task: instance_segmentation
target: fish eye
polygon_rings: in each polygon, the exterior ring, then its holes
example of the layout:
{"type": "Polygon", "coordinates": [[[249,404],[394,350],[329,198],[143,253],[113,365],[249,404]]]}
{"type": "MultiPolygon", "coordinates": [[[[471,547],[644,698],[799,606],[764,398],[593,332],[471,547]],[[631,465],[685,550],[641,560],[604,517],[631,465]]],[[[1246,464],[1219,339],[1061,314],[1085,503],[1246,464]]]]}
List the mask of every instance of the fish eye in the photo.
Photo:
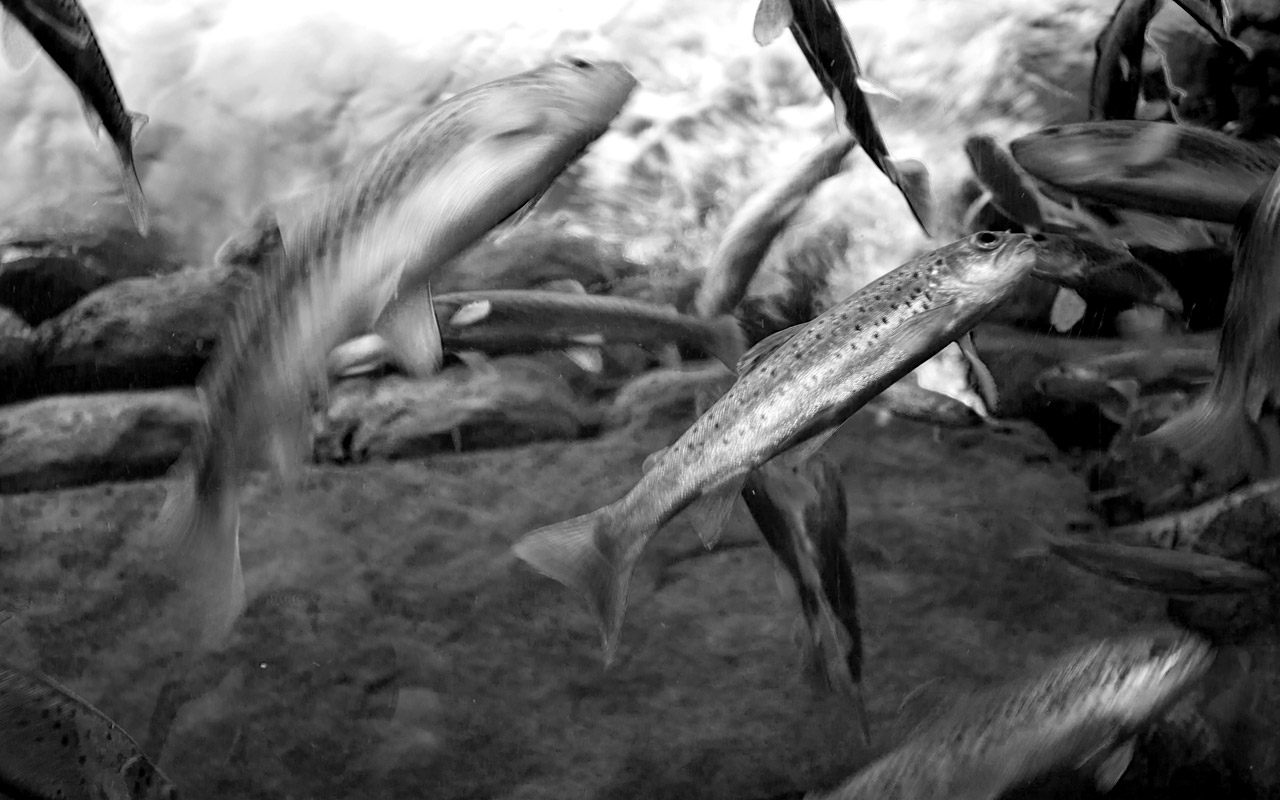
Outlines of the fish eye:
{"type": "Polygon", "coordinates": [[[980,248],[985,249],[991,249],[998,245],[1001,241],[1001,237],[996,233],[989,231],[982,231],[974,235],[973,240],[974,244],[980,248]]]}
{"type": "Polygon", "coordinates": [[[576,69],[587,71],[593,70],[596,67],[594,63],[585,59],[573,56],[562,59],[564,63],[576,69]]]}

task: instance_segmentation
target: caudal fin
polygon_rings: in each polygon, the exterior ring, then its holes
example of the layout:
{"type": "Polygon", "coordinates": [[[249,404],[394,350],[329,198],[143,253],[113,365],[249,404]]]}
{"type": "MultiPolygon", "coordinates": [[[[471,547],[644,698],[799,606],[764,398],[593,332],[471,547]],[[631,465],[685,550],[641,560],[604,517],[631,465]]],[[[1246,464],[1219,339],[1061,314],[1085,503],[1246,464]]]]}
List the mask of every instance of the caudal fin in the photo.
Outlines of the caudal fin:
{"type": "Polygon", "coordinates": [[[186,618],[193,624],[200,647],[214,647],[223,639],[245,607],[245,589],[238,545],[239,517],[238,493],[229,480],[198,480],[197,472],[184,463],[174,470],[176,479],[156,519],[153,542],[161,548],[166,565],[179,584],[179,600],[186,618]]]}
{"type": "Polygon", "coordinates": [[[538,571],[574,590],[584,597],[601,633],[605,667],[609,666],[615,656],[631,578],[641,550],[620,546],[621,527],[611,505],[591,513],[532,531],[513,546],[514,554],[538,571]]]}
{"type": "Polygon", "coordinates": [[[1253,476],[1268,472],[1268,454],[1261,432],[1239,404],[1223,401],[1211,392],[1205,394],[1190,407],[1141,439],[1149,445],[1173,451],[1186,463],[1204,468],[1214,477],[1226,480],[1245,474],[1253,476]]]}
{"type": "Polygon", "coordinates": [[[712,324],[712,338],[707,344],[709,352],[732,370],[736,370],[739,361],[748,348],[746,337],[738,320],[731,314],[725,314],[715,319],[712,324]]]}
{"type": "Polygon", "coordinates": [[[131,217],[139,233],[144,237],[148,236],[150,225],[149,211],[132,156],[131,145],[127,144],[118,148],[122,179],[126,203],[131,217]]]}

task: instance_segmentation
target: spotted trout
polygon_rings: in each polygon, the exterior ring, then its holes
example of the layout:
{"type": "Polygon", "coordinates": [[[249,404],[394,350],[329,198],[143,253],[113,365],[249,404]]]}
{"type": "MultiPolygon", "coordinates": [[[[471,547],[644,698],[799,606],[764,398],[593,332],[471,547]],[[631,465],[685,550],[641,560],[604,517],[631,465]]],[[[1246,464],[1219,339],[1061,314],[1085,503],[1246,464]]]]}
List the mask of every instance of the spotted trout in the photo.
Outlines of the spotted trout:
{"type": "Polygon", "coordinates": [[[484,84],[450,97],[398,132],[328,186],[279,212],[282,247],[258,284],[242,293],[233,318],[198,383],[207,414],[174,470],[176,481],[156,526],[188,598],[195,600],[196,628],[203,641],[222,636],[244,606],[244,591],[238,547],[238,482],[255,455],[265,455],[289,483],[296,479],[310,440],[309,391],[324,388],[325,360],[335,345],[372,328],[412,373],[434,372],[441,358],[438,332],[425,286],[433,272],[498,225],[520,219],[545,192],[561,172],[610,126],[637,83],[622,64],[571,59],[484,84]]]}
{"type": "Polygon", "coordinates": [[[77,89],[90,130],[97,136],[105,129],[115,149],[121,172],[126,203],[134,224],[144,237],[149,233],[149,212],[134,163],[133,142],[148,120],[146,115],[129,111],[125,108],[114,78],[86,13],[78,0],[0,0],[0,29],[5,57],[10,65],[20,70],[29,67],[34,56],[33,38],[77,89]]]}
{"type": "Polygon", "coordinates": [[[1207,642],[1188,632],[1168,630],[1103,640],[1063,653],[1040,670],[966,698],[917,730],[908,740],[833,789],[807,793],[804,800],[994,800],[1010,789],[1059,770],[1072,769],[1090,772],[1101,791],[1108,791],[1119,781],[1131,762],[1137,735],[1195,687],[1213,665],[1216,653],[1207,642]]]}
{"type": "Polygon", "coordinates": [[[62,800],[97,797],[119,800],[171,800],[178,795],[173,784],[140,749],[133,739],[109,718],[65,687],[43,676],[0,665],[0,792],[6,797],[34,800],[62,800]]]}
{"type": "Polygon", "coordinates": [[[1048,127],[1010,142],[1011,153],[1020,166],[1038,180],[1085,199],[1153,213],[1228,223],[1233,223],[1252,194],[1270,178],[1280,164],[1280,148],[1236,138],[1201,127],[1149,121],[1113,120],[1048,127]]]}
{"type": "Polygon", "coordinates": [[[533,531],[514,545],[515,554],[534,568],[583,595],[601,631],[606,666],[615,654],[631,576],[649,540],[673,517],[691,505],[703,520],[698,531],[707,545],[715,542],[748,475],[762,464],[787,451],[793,464],[805,461],[849,417],[879,393],[971,329],[1010,295],[1019,280],[1036,271],[1039,246],[1031,235],[982,232],[915,258],[871,283],[806,324],[768,336],[742,358],[737,382],[670,447],[651,456],[646,473],[626,496],[591,513],[533,531]]]}

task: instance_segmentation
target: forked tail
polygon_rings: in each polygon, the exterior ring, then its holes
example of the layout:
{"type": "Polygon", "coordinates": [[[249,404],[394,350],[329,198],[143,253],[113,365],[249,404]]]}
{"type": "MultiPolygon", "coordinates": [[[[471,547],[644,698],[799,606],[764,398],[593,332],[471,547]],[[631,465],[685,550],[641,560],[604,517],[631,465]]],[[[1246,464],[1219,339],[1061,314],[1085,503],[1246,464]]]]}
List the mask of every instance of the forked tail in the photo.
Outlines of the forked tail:
{"type": "Polygon", "coordinates": [[[1226,480],[1246,474],[1257,479],[1276,472],[1262,430],[1249,418],[1240,404],[1222,400],[1214,392],[1206,392],[1191,406],[1143,438],[1149,445],[1174,451],[1186,463],[1202,467],[1215,477],[1226,480]]]}
{"type": "Polygon", "coordinates": [[[166,565],[179,584],[179,600],[183,613],[193,626],[200,647],[215,647],[227,634],[245,606],[245,589],[238,546],[239,502],[237,487],[225,469],[218,466],[202,469],[193,468],[185,459],[171,472],[175,481],[155,521],[154,542],[162,548],[166,565]]]}
{"type": "Polygon", "coordinates": [[[515,555],[541,573],[576,591],[584,597],[601,633],[605,667],[609,666],[615,656],[631,578],[639,559],[641,547],[627,547],[626,542],[642,538],[626,536],[625,522],[615,511],[616,505],[609,505],[585,515],[535,530],[513,545],[515,555]]]}

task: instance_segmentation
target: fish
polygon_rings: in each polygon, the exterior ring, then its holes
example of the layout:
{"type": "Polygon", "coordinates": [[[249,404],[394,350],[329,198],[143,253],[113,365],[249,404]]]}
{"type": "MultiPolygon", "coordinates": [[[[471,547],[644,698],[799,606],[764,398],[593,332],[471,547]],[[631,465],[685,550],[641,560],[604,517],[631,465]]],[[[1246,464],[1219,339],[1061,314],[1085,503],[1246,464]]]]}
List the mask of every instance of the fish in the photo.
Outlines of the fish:
{"type": "Polygon", "coordinates": [[[968,428],[982,426],[985,422],[983,416],[966,403],[949,395],[923,387],[910,375],[888,387],[868,404],[868,408],[883,409],[886,413],[902,418],[949,428],[968,428]]]}
{"type": "Polygon", "coordinates": [[[981,232],[917,257],[867,285],[812,320],[763,338],[738,364],[738,380],[669,447],[650,456],[643,477],[623,498],[582,516],[534,530],[515,543],[514,554],[537,571],[582,594],[599,629],[606,668],[615,655],[632,574],[649,540],[671,519],[692,505],[704,545],[714,545],[750,472],[786,451],[792,463],[802,462],[820,448],[842,423],[879,393],[971,329],[1011,294],[1018,281],[1037,269],[1038,244],[1029,235],[981,232]]]}
{"type": "Polygon", "coordinates": [[[742,494],[745,504],[770,549],[796,586],[803,616],[811,637],[804,655],[807,672],[819,676],[827,688],[848,700],[865,743],[870,743],[870,725],[862,689],[864,652],[858,611],[855,577],[844,544],[848,528],[847,498],[839,467],[821,453],[795,467],[770,461],[748,476],[742,494]]]}
{"type": "Polygon", "coordinates": [[[176,787],[126,732],[102,712],[48,676],[0,664],[0,793],[8,797],[48,800],[89,797],[172,800],[177,797],[176,787]]]}
{"type": "Polygon", "coordinates": [[[565,168],[607,130],[637,85],[634,76],[619,62],[592,62],[572,57],[468,89],[432,107],[339,176],[336,182],[277,210],[283,248],[241,298],[217,348],[198,379],[205,416],[170,475],[172,487],[155,523],[153,539],[194,610],[187,616],[200,647],[221,641],[245,605],[239,553],[239,481],[255,455],[262,454],[288,485],[296,485],[312,431],[308,395],[313,388],[325,389],[325,360],[337,344],[370,329],[387,341],[400,364],[429,375],[438,369],[442,354],[429,293],[431,274],[498,225],[519,223],[565,168]]]}
{"type": "Polygon", "coordinates": [[[1163,5],[1163,0],[1121,0],[1104,28],[1095,42],[1095,65],[1091,80],[1089,107],[1090,120],[1132,119],[1136,114],[1143,73],[1142,63],[1146,40],[1147,27],[1163,5]]]}
{"type": "Polygon", "coordinates": [[[1011,141],[1010,150],[1014,159],[1030,176],[1085,199],[1152,213],[1234,224],[1252,194],[1269,180],[1280,165],[1280,147],[1260,142],[1242,140],[1202,127],[1150,121],[1109,120],[1048,127],[1011,141]],[[1143,145],[1156,135],[1168,135],[1163,154],[1154,154],[1143,145]],[[1131,165],[1136,156],[1141,166],[1131,165]]]}
{"type": "Polygon", "coordinates": [[[1200,388],[1212,381],[1216,360],[1216,348],[1166,342],[1058,365],[1041,372],[1033,382],[1038,391],[1051,398],[1080,402],[1095,395],[1098,387],[1119,381],[1132,382],[1137,390],[1147,392],[1188,391],[1200,388]]]}
{"type": "Polygon", "coordinates": [[[1280,477],[1251,484],[1208,501],[1192,508],[1145,519],[1135,523],[1108,528],[1106,534],[1109,540],[1136,546],[1156,547],[1170,550],[1187,551],[1195,548],[1210,525],[1222,515],[1234,511],[1252,500],[1274,494],[1280,490],[1280,477]]]}
{"type": "Polygon", "coordinates": [[[806,800],[993,800],[1011,788],[1055,771],[1073,769],[1091,773],[1097,786],[1106,792],[1120,780],[1132,760],[1137,735],[1197,686],[1215,662],[1216,651],[1207,641],[1187,631],[1156,630],[1103,639],[1058,654],[1043,667],[966,698],[919,727],[902,743],[837,786],[804,794],[806,800]]]}
{"type": "Polygon", "coordinates": [[[1233,27],[1231,5],[1225,0],[1173,0],[1176,4],[1213,36],[1220,46],[1224,48],[1231,57],[1242,63],[1253,60],[1253,52],[1229,33],[1233,27]]]}
{"type": "MultiPolygon", "coordinates": [[[[1041,534],[1047,551],[1081,569],[1125,585],[1170,595],[1189,596],[1248,593],[1268,588],[1275,583],[1275,577],[1265,571],[1238,561],[1195,552],[1112,542],[1098,542],[1070,539],[1041,534]]],[[[1037,548],[1033,547],[1016,554],[1023,558],[1038,554],[1037,548]]]]}
{"type": "Polygon", "coordinates": [[[1039,241],[1052,241],[1053,246],[1045,250],[1041,260],[1042,266],[1047,259],[1055,259],[1052,268],[1058,283],[1086,297],[1154,306],[1179,317],[1184,310],[1181,296],[1164,276],[1135,257],[1124,243],[1113,240],[1105,244],[1078,236],[1063,234],[1036,234],[1039,241]]]}
{"type": "Polygon", "coordinates": [[[758,45],[767,45],[788,28],[811,69],[835,108],[837,127],[843,122],[878,169],[897,187],[924,233],[929,237],[934,211],[927,169],[914,159],[897,160],[891,157],[872,112],[860,79],[863,74],[850,38],[832,0],[762,0],[757,10],[753,33],[758,45]]]}
{"type": "Polygon", "coordinates": [[[1046,224],[1038,191],[1005,149],[1000,146],[990,135],[974,134],[966,138],[964,148],[974,174],[990,196],[990,200],[1003,215],[1025,227],[1043,230],[1046,224]]]}
{"type": "Polygon", "coordinates": [[[1280,172],[1276,172],[1242,212],[1233,235],[1233,278],[1228,292],[1219,342],[1217,364],[1212,383],[1190,407],[1141,439],[1149,447],[1174,451],[1183,462],[1201,467],[1226,481],[1244,474],[1256,480],[1280,473],[1280,452],[1263,415],[1277,409],[1280,398],[1280,265],[1280,172]]]}
{"type": "Polygon", "coordinates": [[[39,45],[76,88],[91,132],[98,138],[105,129],[115,149],[120,168],[126,204],[134,225],[144,238],[150,233],[150,214],[134,162],[133,143],[149,120],[148,115],[127,110],[89,18],[79,0],[0,0],[0,33],[3,37],[3,52],[10,66],[22,70],[30,66],[34,53],[33,41],[39,45]]]}
{"type": "Polygon", "coordinates": [[[753,193],[734,214],[716,248],[695,296],[693,307],[695,313],[705,318],[731,313],[741,301],[770,246],[819,184],[839,173],[843,160],[857,143],[851,136],[840,132],[813,151],[794,169],[753,193]]]}

